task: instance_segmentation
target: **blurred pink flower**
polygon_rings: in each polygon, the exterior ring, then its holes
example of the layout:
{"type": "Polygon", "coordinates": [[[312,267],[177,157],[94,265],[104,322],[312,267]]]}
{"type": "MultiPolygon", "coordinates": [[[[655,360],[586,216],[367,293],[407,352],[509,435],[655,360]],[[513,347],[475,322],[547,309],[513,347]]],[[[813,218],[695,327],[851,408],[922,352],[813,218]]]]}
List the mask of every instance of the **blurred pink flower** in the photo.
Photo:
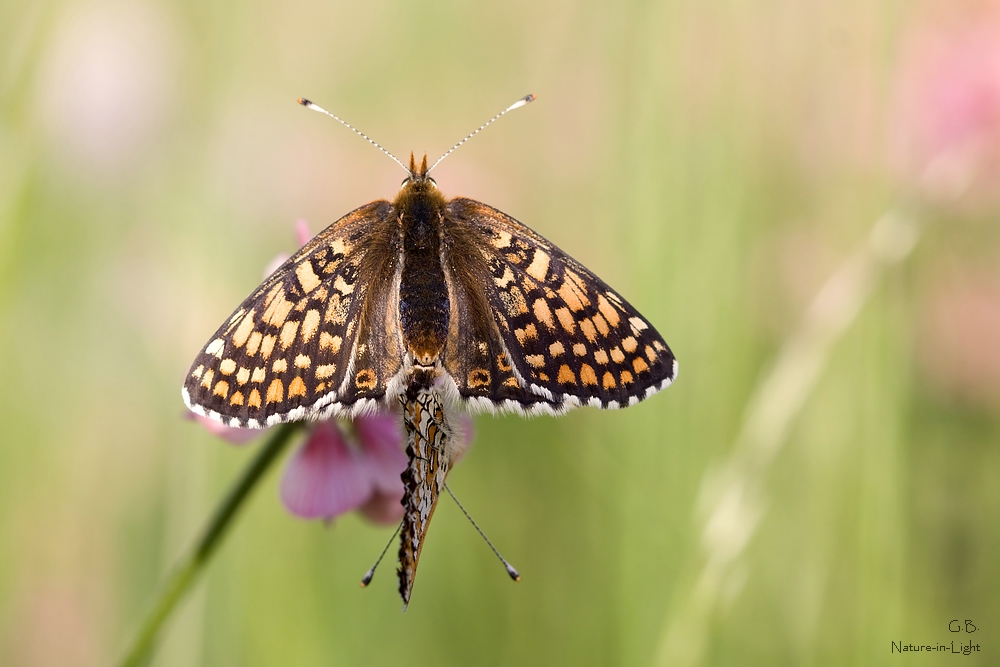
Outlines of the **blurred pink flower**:
{"type": "Polygon", "coordinates": [[[896,84],[897,92],[892,123],[898,167],[926,196],[945,201],[963,197],[979,203],[996,204],[1000,169],[1000,9],[966,4],[941,3],[928,13],[905,41],[896,84]]]}
{"type": "Polygon", "coordinates": [[[306,519],[330,519],[355,509],[374,522],[396,524],[403,516],[402,498],[405,491],[400,476],[407,466],[407,458],[402,449],[403,434],[399,417],[391,414],[358,417],[352,422],[354,438],[348,438],[335,420],[315,424],[307,441],[291,458],[281,484],[281,497],[287,509],[292,513],[306,519]]]}
{"type": "Polygon", "coordinates": [[[963,402],[981,407],[992,408],[1000,404],[1000,281],[1000,271],[964,270],[937,282],[924,304],[921,322],[918,359],[932,380],[934,386],[963,402]]]}
{"type": "MultiPolygon", "coordinates": [[[[400,522],[404,511],[401,502],[405,491],[400,477],[408,464],[403,445],[403,431],[400,416],[384,412],[360,416],[349,422],[339,422],[334,419],[313,425],[305,442],[291,457],[281,483],[281,497],[288,511],[302,518],[330,520],[355,509],[374,523],[393,524],[400,522]]],[[[242,445],[262,434],[263,430],[234,428],[189,412],[189,417],[203,426],[211,433],[233,444],[242,445]]],[[[459,453],[457,459],[462,459],[473,435],[471,418],[463,417],[455,425],[455,438],[459,453]]],[[[301,246],[312,238],[307,223],[300,219],[296,224],[296,235],[301,246]]],[[[265,269],[265,278],[287,260],[288,255],[279,255],[265,269]]]]}

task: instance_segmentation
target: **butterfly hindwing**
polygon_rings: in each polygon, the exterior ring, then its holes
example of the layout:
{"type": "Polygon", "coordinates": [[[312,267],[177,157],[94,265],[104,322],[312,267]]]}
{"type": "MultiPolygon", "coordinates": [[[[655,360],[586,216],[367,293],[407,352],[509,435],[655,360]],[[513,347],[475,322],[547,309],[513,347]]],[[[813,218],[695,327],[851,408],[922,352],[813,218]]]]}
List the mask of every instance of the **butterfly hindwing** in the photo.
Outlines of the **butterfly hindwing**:
{"type": "Polygon", "coordinates": [[[386,341],[394,337],[385,309],[392,287],[398,253],[394,250],[392,206],[379,200],[349,213],[315,237],[272,274],[238,308],[194,360],[184,385],[184,400],[193,411],[234,426],[257,427],[294,419],[315,418],[337,411],[353,409],[360,400],[381,398],[391,377],[399,370],[399,356],[384,353],[393,349],[386,341]],[[375,346],[364,339],[374,331],[379,338],[375,346]]]}
{"type": "MultiPolygon", "coordinates": [[[[471,199],[457,198],[448,203],[448,216],[453,226],[478,238],[479,254],[489,275],[479,283],[489,304],[500,337],[522,387],[543,400],[537,407],[555,407],[556,411],[585,403],[606,408],[628,406],[671,384],[677,370],[673,355],[657,331],[629,304],[590,271],[542,237],[504,213],[471,199]]],[[[464,396],[485,396],[498,404],[492,384],[478,392],[469,386],[464,396]]]]}

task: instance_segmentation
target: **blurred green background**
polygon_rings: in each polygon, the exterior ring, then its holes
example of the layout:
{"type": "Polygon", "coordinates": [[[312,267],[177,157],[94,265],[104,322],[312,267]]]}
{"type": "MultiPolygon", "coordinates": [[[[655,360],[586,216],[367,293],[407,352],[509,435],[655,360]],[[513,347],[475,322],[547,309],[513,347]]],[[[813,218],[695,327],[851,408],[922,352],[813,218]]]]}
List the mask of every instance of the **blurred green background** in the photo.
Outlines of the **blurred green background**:
{"type": "Polygon", "coordinates": [[[679,664],[665,643],[672,629],[694,621],[705,642],[687,661],[707,665],[907,664],[918,657],[890,654],[890,643],[980,642],[967,664],[997,664],[1000,609],[1000,234],[999,226],[1000,58],[965,51],[1000,43],[993,3],[847,0],[740,2],[284,2],[90,1],[25,3],[1,0],[0,19],[0,665],[107,666],[122,650],[164,577],[253,452],[224,444],[184,418],[179,388],[190,360],[218,324],[255,285],[272,256],[295,249],[293,221],[303,217],[316,232],[359,204],[394,195],[403,176],[397,165],[339,125],[294,104],[304,95],[338,114],[403,158],[412,150],[434,158],[492,114],[530,91],[540,97],[445,160],[434,174],[444,193],[478,198],[524,221],[601,275],[654,323],[680,359],[680,378],[671,389],[626,412],[577,411],[559,419],[477,418],[474,446],[449,478],[453,489],[525,580],[515,586],[448,498],[437,511],[409,610],[401,615],[391,563],[362,591],[357,583],[392,532],[350,514],[329,527],[289,517],[277,497],[278,470],[268,477],[199,586],[170,624],[154,665],[630,665],[679,664]],[[753,391],[827,277],[863,242],[876,219],[902,198],[929,224],[913,255],[876,284],[769,467],[758,471],[765,498],[757,521],[731,527],[749,539],[707,614],[689,608],[705,560],[698,500],[705,479],[730,457],[753,391]],[[978,635],[948,633],[951,619],[973,619],[978,635]]]}

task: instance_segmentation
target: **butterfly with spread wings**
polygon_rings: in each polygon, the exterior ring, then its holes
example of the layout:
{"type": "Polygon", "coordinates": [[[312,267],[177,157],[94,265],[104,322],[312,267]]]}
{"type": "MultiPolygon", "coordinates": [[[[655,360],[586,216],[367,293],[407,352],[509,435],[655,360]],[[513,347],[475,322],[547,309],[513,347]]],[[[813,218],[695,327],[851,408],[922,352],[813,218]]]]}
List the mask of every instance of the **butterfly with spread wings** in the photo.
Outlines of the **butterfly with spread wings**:
{"type": "MultiPolygon", "coordinates": [[[[376,201],[352,211],[317,235],[263,282],[217,331],[192,364],[183,388],[183,400],[192,411],[234,427],[260,428],[286,421],[347,417],[400,405],[407,437],[408,469],[403,473],[405,513],[401,531],[399,582],[404,605],[408,603],[427,528],[457,449],[450,421],[453,410],[559,414],[580,405],[613,408],[630,406],[671,384],[678,370],[675,358],[657,331],[630,305],[588,269],[524,225],[488,205],[466,198],[445,199],[430,176],[425,155],[419,169],[411,155],[408,177],[394,201],[376,201]]],[[[530,95],[504,112],[532,100],[530,95]]]]}

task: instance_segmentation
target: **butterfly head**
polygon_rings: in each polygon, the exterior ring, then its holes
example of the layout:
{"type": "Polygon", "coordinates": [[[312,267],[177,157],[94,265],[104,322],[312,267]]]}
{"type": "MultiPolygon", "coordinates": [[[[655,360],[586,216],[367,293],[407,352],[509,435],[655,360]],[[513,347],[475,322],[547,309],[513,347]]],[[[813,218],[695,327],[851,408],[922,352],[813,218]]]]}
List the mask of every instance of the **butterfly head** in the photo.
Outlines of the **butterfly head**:
{"type": "Polygon", "coordinates": [[[408,170],[409,176],[402,181],[401,188],[405,189],[408,187],[418,189],[436,189],[436,181],[428,175],[429,170],[426,153],[423,157],[421,165],[417,168],[414,155],[411,151],[410,161],[408,170]]]}

